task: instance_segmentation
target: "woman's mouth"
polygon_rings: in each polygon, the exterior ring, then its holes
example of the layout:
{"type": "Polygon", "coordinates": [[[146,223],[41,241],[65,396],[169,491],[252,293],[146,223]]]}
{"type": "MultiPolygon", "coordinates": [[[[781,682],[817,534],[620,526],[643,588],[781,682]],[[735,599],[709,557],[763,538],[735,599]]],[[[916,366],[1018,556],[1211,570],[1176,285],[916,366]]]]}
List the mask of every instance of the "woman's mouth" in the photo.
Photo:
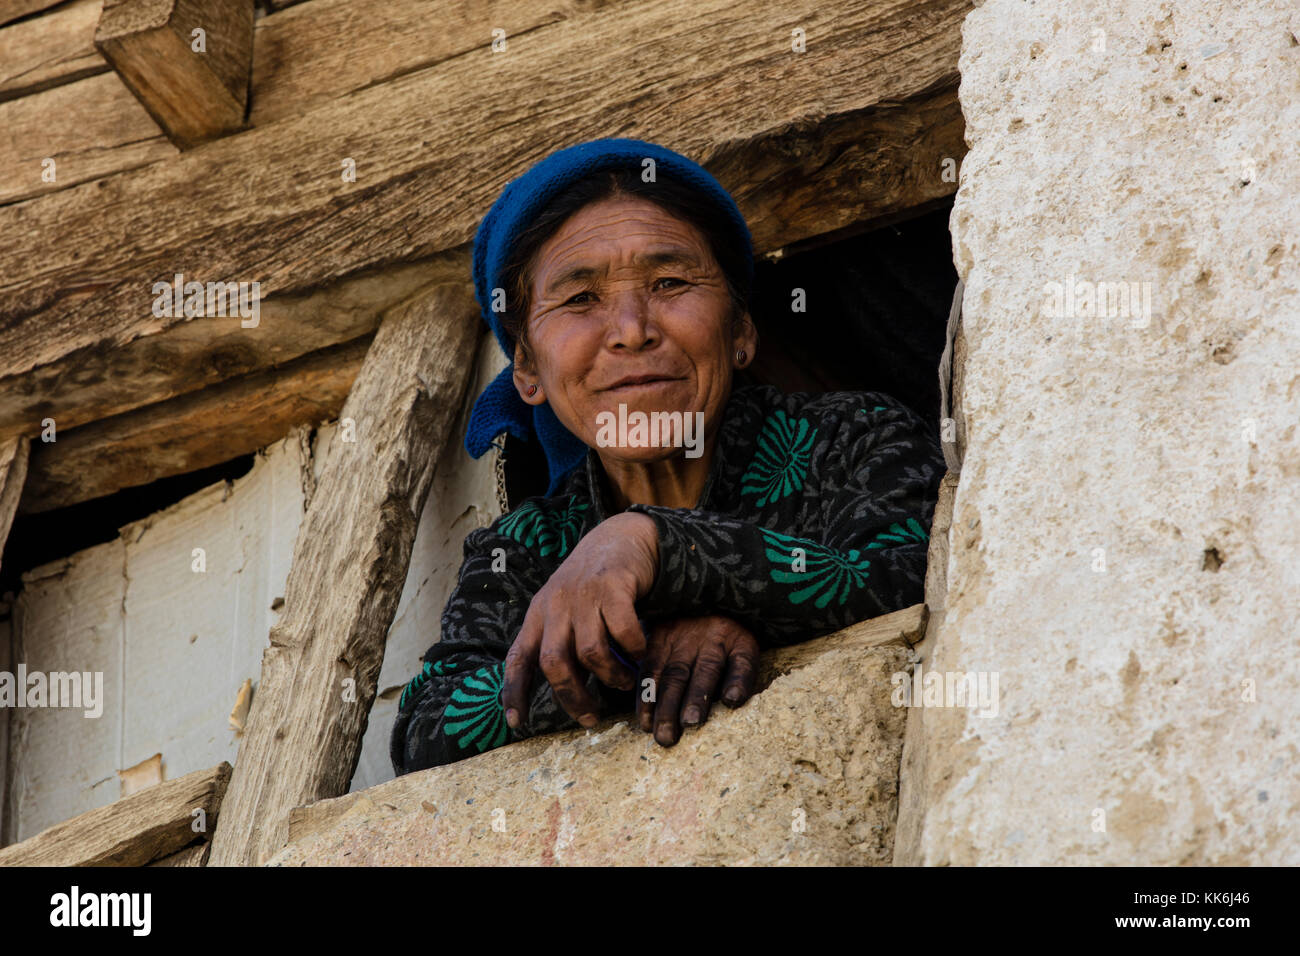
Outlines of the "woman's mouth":
{"type": "Polygon", "coordinates": [[[629,376],[621,379],[605,390],[617,393],[662,386],[674,382],[680,381],[680,378],[649,374],[651,375],[629,376]]]}

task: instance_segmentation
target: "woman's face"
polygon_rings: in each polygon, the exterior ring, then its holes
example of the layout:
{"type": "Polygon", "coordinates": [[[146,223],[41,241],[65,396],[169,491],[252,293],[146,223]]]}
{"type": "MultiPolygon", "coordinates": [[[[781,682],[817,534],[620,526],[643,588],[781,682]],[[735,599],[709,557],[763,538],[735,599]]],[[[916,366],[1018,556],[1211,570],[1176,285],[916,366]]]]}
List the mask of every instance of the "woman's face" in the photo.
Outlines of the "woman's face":
{"type": "Polygon", "coordinates": [[[703,235],[696,228],[649,201],[621,196],[594,203],[576,212],[540,248],[533,259],[528,333],[535,364],[523,369],[518,349],[514,379],[524,400],[536,406],[548,401],[560,421],[587,444],[624,461],[648,461],[672,456],[677,450],[661,447],[602,447],[598,437],[604,411],[618,416],[621,403],[627,412],[703,412],[705,435],[712,435],[720,421],[731,387],[736,351],[742,348],[752,360],[757,339],[748,315],[734,336],[730,301],[724,276],[703,235]],[[526,386],[537,383],[537,392],[529,397],[526,386]]]}

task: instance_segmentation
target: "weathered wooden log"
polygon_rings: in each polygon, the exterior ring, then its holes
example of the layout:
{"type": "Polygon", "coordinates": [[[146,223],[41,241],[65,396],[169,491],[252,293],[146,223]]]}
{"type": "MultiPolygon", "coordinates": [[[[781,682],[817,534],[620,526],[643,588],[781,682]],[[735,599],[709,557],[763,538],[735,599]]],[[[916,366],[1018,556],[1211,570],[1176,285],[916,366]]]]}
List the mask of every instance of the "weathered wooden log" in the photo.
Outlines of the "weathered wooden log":
{"type": "Polygon", "coordinates": [[[592,0],[555,0],[549,3],[523,3],[513,0],[314,0],[258,20],[255,34],[253,86],[249,114],[249,125],[260,126],[299,114],[354,91],[467,54],[485,57],[495,30],[501,30],[508,46],[519,35],[592,10],[592,0]]]}
{"type": "Polygon", "coordinates": [[[0,25],[35,12],[57,5],[62,0],[0,0],[0,25]]]}
{"type": "MultiPolygon", "coordinates": [[[[7,134],[0,138],[0,205],[60,191],[116,173],[127,171],[178,155],[178,150],[158,130],[158,126],[112,70],[21,98],[0,102],[0,128],[7,134]]],[[[44,242],[44,237],[30,232],[23,237],[26,242],[44,242]]]]}
{"type": "Polygon", "coordinates": [[[254,8],[252,0],[106,0],[94,39],[95,46],[174,144],[183,149],[237,130],[244,124],[252,62],[254,8]]]}
{"type": "Polygon", "coordinates": [[[17,436],[0,442],[0,555],[2,553],[11,525],[22,495],[28,469],[30,452],[29,441],[26,437],[17,436]]]}
{"type": "MultiPolygon", "coordinates": [[[[260,280],[264,296],[305,289],[372,266],[419,259],[468,242],[483,212],[505,182],[555,147],[599,135],[638,135],[686,152],[719,171],[750,220],[760,252],[779,248],[855,217],[894,213],[955,189],[941,178],[942,158],[961,155],[960,116],[954,95],[960,26],[970,0],[844,0],[832,11],[806,0],[781,11],[731,19],[727,0],[667,0],[656,4],[628,3],[546,26],[514,39],[503,54],[477,50],[328,103],[328,121],[312,112],[239,134],[148,167],[0,209],[0,237],[38,236],[46,243],[38,257],[18,240],[0,244],[0,396],[0,435],[30,432],[35,413],[56,410],[76,424],[114,412],[63,400],[66,392],[99,388],[116,349],[163,334],[186,319],[151,315],[152,285],[179,272],[200,282],[260,280]],[[807,52],[792,53],[789,36],[794,27],[808,31],[807,52]],[[651,37],[638,57],[626,56],[627,35],[651,37]],[[646,118],[615,129],[608,125],[612,114],[646,118]],[[357,182],[341,177],[345,158],[356,162],[357,182]],[[466,134],[467,114],[483,131],[466,134]]],[[[132,382],[139,405],[168,397],[132,382]]]]}
{"type": "Polygon", "coordinates": [[[74,0],[44,16],[0,28],[0,100],[13,99],[109,70],[109,66],[94,47],[93,38],[100,16],[103,0],[74,0]]]}
{"type": "MultiPolygon", "coordinates": [[[[263,126],[279,118],[299,115],[352,92],[469,53],[483,54],[492,41],[491,28],[501,28],[509,38],[590,8],[588,0],[557,0],[555,4],[519,6],[514,0],[458,0],[450,5],[439,0],[313,0],[312,4],[264,17],[254,22],[253,69],[249,124],[263,126]]],[[[101,73],[112,69],[93,46],[98,11],[82,41],[80,21],[73,27],[63,9],[0,31],[0,101],[6,100],[4,81],[27,95],[11,104],[0,103],[0,127],[10,133],[0,140],[0,205],[59,190],[176,155],[177,150],[116,73],[95,83],[77,82],[73,67],[91,57],[101,73]],[[43,86],[71,83],[72,89],[37,93],[43,86]],[[32,70],[44,78],[34,86],[25,85],[32,70]],[[16,76],[7,80],[10,59],[16,76]],[[53,179],[48,173],[47,159],[53,162],[53,179]],[[37,64],[53,61],[43,71],[37,64]],[[20,35],[6,42],[11,31],[20,35]]]]}
{"type": "Polygon", "coordinates": [[[338,440],[331,445],[296,542],[286,587],[283,617],[272,629],[221,823],[214,837],[212,865],[257,864],[286,843],[289,812],[295,807],[347,791],[358,757],[382,662],[386,637],[404,585],[417,525],[440,453],[456,438],[450,435],[471,376],[479,330],[474,299],[464,284],[438,284],[385,315],[342,412],[338,440]]]}
{"type": "Polygon", "coordinates": [[[0,866],[141,866],[170,855],[189,845],[199,833],[210,833],[218,818],[231,771],[230,764],[225,762],[214,768],[195,772],[144,789],[127,797],[55,825],[22,842],[0,849],[0,866]]]}
{"type": "Polygon", "coordinates": [[[28,514],[63,507],[157,479],[198,470],[264,448],[296,427],[336,418],[360,368],[370,342],[370,336],[315,353],[275,369],[227,381],[163,402],[61,433],[57,442],[37,444],[19,510],[28,514]]]}
{"type": "Polygon", "coordinates": [[[147,865],[153,867],[205,867],[211,848],[211,842],[204,842],[190,846],[171,854],[155,860],[147,865]]]}
{"type": "Polygon", "coordinates": [[[382,313],[423,286],[437,280],[470,282],[468,248],[427,261],[365,272],[301,295],[277,296],[259,302],[258,327],[245,329],[239,317],[201,317],[119,345],[82,350],[78,364],[45,366],[0,384],[0,420],[15,423],[7,428],[0,425],[0,437],[17,432],[34,433],[43,418],[54,418],[61,432],[238,377],[277,368],[309,354],[374,333],[382,313]]]}

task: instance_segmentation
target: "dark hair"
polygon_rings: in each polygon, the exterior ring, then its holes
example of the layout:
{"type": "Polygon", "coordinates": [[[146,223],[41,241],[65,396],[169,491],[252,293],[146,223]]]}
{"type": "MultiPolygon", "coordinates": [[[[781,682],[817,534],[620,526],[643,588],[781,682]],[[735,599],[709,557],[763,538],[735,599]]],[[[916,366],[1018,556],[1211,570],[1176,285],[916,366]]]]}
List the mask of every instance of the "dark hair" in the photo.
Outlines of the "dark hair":
{"type": "Polygon", "coordinates": [[[526,332],[527,318],[530,307],[531,263],[536,252],[574,213],[594,202],[624,196],[647,200],[694,226],[704,237],[723,274],[731,301],[733,326],[740,321],[748,308],[750,291],[745,253],[735,240],[731,221],[716,205],[706,200],[693,188],[660,173],[655,182],[645,182],[637,168],[606,169],[575,183],[552,198],[520,234],[502,271],[502,282],[506,295],[506,308],[501,317],[502,326],[509,336],[520,343],[525,358],[532,358],[526,332]]]}

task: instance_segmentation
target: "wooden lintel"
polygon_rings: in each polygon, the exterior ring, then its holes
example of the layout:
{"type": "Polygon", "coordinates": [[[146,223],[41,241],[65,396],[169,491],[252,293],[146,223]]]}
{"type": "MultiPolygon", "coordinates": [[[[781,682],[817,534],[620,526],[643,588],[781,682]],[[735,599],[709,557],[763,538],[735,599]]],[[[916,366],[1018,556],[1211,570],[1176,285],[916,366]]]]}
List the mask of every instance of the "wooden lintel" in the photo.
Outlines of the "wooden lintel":
{"type": "Polygon", "coordinates": [[[478,309],[465,283],[435,285],[385,315],[341,413],[356,441],[333,441],[299,532],[286,585],[283,618],[273,626],[221,821],[214,838],[210,865],[257,865],[286,844],[290,811],[295,807],[346,792],[357,762],[382,662],[387,633],[404,586],[416,529],[439,456],[456,439],[450,434],[472,374],[479,335],[478,309]]]}
{"type": "Polygon", "coordinates": [[[62,433],[56,441],[35,446],[19,511],[34,513],[67,506],[173,475],[195,471],[268,446],[295,427],[335,419],[360,368],[370,341],[370,336],[315,353],[275,369],[232,380],[62,433]]]}
{"type": "Polygon", "coordinates": [[[230,763],[224,762],[214,768],[198,771],[153,786],[55,825],[19,843],[0,849],[0,866],[143,866],[182,850],[203,834],[210,835],[218,818],[231,771],[230,763]]]}
{"type": "Polygon", "coordinates": [[[61,437],[77,427],[159,403],[236,378],[281,368],[304,356],[373,334],[383,312],[424,286],[440,280],[471,282],[468,248],[425,261],[360,273],[302,295],[276,296],[261,300],[257,327],[244,329],[239,317],[203,316],[124,342],[105,341],[87,347],[61,361],[34,369],[29,374],[0,379],[0,441],[12,434],[37,435],[45,418],[54,419],[61,437]]]}
{"type": "Polygon", "coordinates": [[[176,147],[185,148],[240,129],[244,124],[252,62],[254,7],[250,0],[106,0],[93,43],[176,147]]]}

